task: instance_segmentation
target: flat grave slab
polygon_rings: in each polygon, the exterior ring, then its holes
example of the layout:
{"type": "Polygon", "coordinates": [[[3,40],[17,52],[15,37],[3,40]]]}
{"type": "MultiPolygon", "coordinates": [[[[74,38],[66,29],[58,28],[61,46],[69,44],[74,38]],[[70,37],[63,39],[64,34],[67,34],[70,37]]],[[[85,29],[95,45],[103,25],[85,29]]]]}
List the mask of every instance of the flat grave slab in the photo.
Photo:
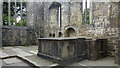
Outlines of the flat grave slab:
{"type": "Polygon", "coordinates": [[[1,58],[9,56],[9,55],[3,52],[0,52],[0,58],[1,58]]]}
{"type": "Polygon", "coordinates": [[[15,49],[11,49],[16,52],[17,52],[17,55],[26,56],[32,56],[33,54],[28,53],[19,48],[13,48],[15,49]]]}
{"type": "Polygon", "coordinates": [[[2,60],[7,64],[11,64],[15,63],[22,62],[21,60],[15,57],[14,58],[10,58],[4,59],[2,60]]]}

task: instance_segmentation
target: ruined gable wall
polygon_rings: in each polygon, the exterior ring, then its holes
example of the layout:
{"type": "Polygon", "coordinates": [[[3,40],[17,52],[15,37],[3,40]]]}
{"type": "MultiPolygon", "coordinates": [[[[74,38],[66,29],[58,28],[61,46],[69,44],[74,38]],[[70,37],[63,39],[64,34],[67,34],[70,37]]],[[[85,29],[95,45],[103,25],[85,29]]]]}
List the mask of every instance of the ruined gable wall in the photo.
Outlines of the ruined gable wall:
{"type": "Polygon", "coordinates": [[[118,2],[92,2],[90,12],[90,24],[80,25],[79,30],[78,36],[83,36],[97,38],[103,38],[108,39],[108,54],[111,55],[115,56],[115,51],[117,51],[118,42],[119,38],[117,37],[119,37],[118,33],[119,35],[119,30],[118,28],[119,22],[118,18],[119,19],[118,17],[120,9],[119,11],[119,9],[118,2]]]}
{"type": "Polygon", "coordinates": [[[52,34],[51,35],[55,34],[55,37],[58,37],[59,36],[59,32],[61,32],[63,35],[64,38],[65,31],[69,28],[73,28],[76,32],[78,35],[79,31],[79,28],[82,23],[82,3],[80,2],[76,3],[78,2],[70,2],[72,3],[68,2],[63,2],[59,3],[61,4],[61,25],[62,25],[61,29],[58,27],[59,23],[55,24],[57,23],[52,23],[51,25],[50,21],[50,17],[54,17],[55,18],[54,16],[50,16],[50,13],[53,13],[54,15],[54,12],[50,12],[49,8],[52,2],[45,2],[44,5],[44,27],[45,25],[44,29],[45,33],[44,31],[44,37],[51,37],[48,35],[52,34]],[[50,26],[54,25],[54,28],[50,26]]]}
{"type": "Polygon", "coordinates": [[[92,22],[94,27],[93,30],[89,30],[88,32],[89,34],[89,32],[94,33],[94,37],[101,38],[107,38],[108,40],[108,48],[109,46],[108,50],[109,54],[115,55],[116,46],[119,44],[117,44],[118,40],[118,31],[119,33],[118,28],[118,11],[119,11],[118,7],[118,3],[116,1],[115,3],[109,2],[95,2],[94,4],[93,2],[92,10],[93,8],[92,13],[93,16],[92,17],[92,22]]]}

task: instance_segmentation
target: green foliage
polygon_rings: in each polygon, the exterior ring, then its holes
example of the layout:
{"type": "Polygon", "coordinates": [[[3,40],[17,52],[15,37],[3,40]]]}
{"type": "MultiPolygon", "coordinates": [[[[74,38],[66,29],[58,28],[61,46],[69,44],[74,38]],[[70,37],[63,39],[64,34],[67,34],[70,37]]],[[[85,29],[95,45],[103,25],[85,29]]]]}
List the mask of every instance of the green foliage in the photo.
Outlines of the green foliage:
{"type": "MultiPolygon", "coordinates": [[[[8,25],[8,2],[3,2],[3,25],[8,25]]],[[[10,21],[11,25],[14,25],[15,21],[15,20],[14,16],[15,17],[15,2],[11,2],[10,8],[10,12],[11,16],[10,17],[10,21]]],[[[22,22],[23,22],[22,26],[26,26],[26,17],[25,19],[26,15],[26,12],[24,10],[24,13],[22,15],[23,17],[22,22]]],[[[16,13],[19,15],[17,16],[21,16],[18,14],[19,13],[21,9],[20,5],[22,4],[19,2],[16,3],[17,5],[17,10],[16,13]]],[[[22,9],[26,8],[26,2],[21,3],[23,4],[23,5],[22,9]]],[[[20,21],[16,23],[16,26],[20,26],[20,21]]]]}
{"type": "MultiPolygon", "coordinates": [[[[90,14],[88,13],[90,13],[90,9],[88,7],[87,12],[87,24],[89,24],[89,18],[90,14]]],[[[83,12],[83,26],[85,23],[85,9],[83,12]]]]}
{"type": "MultiPolygon", "coordinates": [[[[23,18],[22,21],[22,26],[26,26],[26,18],[23,18]]],[[[21,26],[21,20],[15,25],[17,26],[21,26]]]]}
{"type": "Polygon", "coordinates": [[[7,14],[3,14],[3,25],[8,25],[8,18],[7,14]]]}
{"type": "Polygon", "coordinates": [[[20,26],[21,25],[20,20],[16,25],[16,26],[20,26]]]}
{"type": "MultiPolygon", "coordinates": [[[[3,14],[3,25],[8,25],[8,18],[7,14],[3,14]]],[[[12,26],[15,21],[13,17],[14,16],[9,17],[11,18],[10,21],[10,22],[12,26]]]]}
{"type": "Polygon", "coordinates": [[[23,22],[22,26],[26,26],[26,18],[23,18],[23,22]]]}
{"type": "Polygon", "coordinates": [[[10,22],[12,26],[14,22],[15,24],[15,21],[13,17],[14,16],[9,17],[11,18],[10,21],[10,22]]]}

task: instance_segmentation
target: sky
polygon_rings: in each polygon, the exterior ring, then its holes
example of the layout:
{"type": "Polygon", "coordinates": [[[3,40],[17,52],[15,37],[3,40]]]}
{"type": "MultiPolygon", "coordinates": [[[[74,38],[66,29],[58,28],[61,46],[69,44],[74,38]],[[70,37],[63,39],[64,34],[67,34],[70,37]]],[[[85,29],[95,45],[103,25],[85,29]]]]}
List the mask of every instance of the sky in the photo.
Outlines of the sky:
{"type": "MultiPolygon", "coordinates": [[[[90,0],[87,0],[87,8],[90,8],[90,0]]],[[[85,8],[85,0],[83,0],[83,11],[85,8]]]]}

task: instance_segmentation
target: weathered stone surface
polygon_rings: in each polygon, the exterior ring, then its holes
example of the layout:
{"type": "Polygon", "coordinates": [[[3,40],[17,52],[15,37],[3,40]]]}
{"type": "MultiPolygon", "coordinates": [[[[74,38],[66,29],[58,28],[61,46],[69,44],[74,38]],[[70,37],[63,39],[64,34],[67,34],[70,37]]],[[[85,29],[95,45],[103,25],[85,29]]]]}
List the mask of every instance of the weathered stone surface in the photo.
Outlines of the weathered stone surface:
{"type": "Polygon", "coordinates": [[[12,27],[4,26],[2,28],[2,45],[32,45],[36,44],[37,40],[36,34],[34,30],[31,30],[25,27],[14,27],[10,26],[12,27]]]}
{"type": "Polygon", "coordinates": [[[27,56],[32,56],[33,54],[28,53],[19,48],[18,48],[11,49],[17,53],[17,55],[24,56],[22,57],[27,56]]]}
{"type": "Polygon", "coordinates": [[[4,59],[3,61],[7,64],[12,64],[20,62],[22,62],[20,59],[16,58],[10,58],[8,59],[4,59]]]}
{"type": "Polygon", "coordinates": [[[70,14],[70,20],[71,26],[75,25],[79,27],[81,24],[82,26],[82,2],[77,2],[79,3],[74,2],[72,3],[70,3],[70,12],[69,10],[70,14]]]}
{"type": "Polygon", "coordinates": [[[0,47],[2,47],[2,1],[1,3],[2,0],[0,2],[0,47]]]}
{"type": "Polygon", "coordinates": [[[57,27],[59,26],[59,23],[55,23],[59,21],[55,18],[58,18],[57,13],[58,15],[57,9],[56,12],[52,11],[53,10],[55,10],[55,8],[54,8],[51,10],[49,8],[52,4],[51,2],[49,3],[44,3],[44,27],[45,25],[44,32],[44,37],[59,37],[59,32],[61,32],[63,38],[65,35],[65,31],[67,31],[67,29],[71,28],[75,30],[75,33],[78,33],[79,28],[77,28],[81,26],[79,25],[82,24],[82,4],[80,1],[79,3],[73,2],[59,2],[60,5],[61,3],[61,28],[57,27]],[[53,21],[53,23],[50,22],[53,21]]]}
{"type": "Polygon", "coordinates": [[[62,65],[72,63],[70,62],[74,62],[78,60],[82,60],[87,59],[87,54],[86,56],[87,52],[87,46],[85,42],[85,38],[42,38],[38,39],[39,41],[38,56],[45,58],[51,59],[54,63],[55,62],[62,64],[62,65]]]}
{"type": "Polygon", "coordinates": [[[44,12],[43,7],[44,9],[44,3],[40,2],[28,2],[27,5],[27,26],[30,30],[31,29],[35,31],[37,35],[36,34],[37,38],[42,37],[43,37],[44,32],[43,34],[44,26],[44,12]]]}
{"type": "Polygon", "coordinates": [[[88,59],[93,60],[97,60],[107,56],[107,39],[88,39],[86,40],[88,47],[88,59]]]}
{"type": "Polygon", "coordinates": [[[85,60],[83,59],[97,60],[107,56],[107,40],[105,39],[96,39],[90,38],[92,39],[81,38],[83,37],[79,38],[79,37],[77,38],[39,38],[38,41],[39,39],[38,55],[38,56],[48,59],[53,60],[51,61],[56,62],[61,64],[65,64],[69,63],[68,64],[76,61],[85,60]]]}
{"type": "MultiPolygon", "coordinates": [[[[115,58],[116,56],[115,62],[119,64],[120,66],[120,11],[119,9],[118,20],[118,32],[119,30],[118,35],[118,43],[116,47],[116,55],[115,58]]],[[[118,6],[120,10],[120,2],[118,3],[119,5],[118,6]]]]}
{"type": "Polygon", "coordinates": [[[118,12],[119,14],[118,2],[112,3],[114,2],[93,2],[91,6],[92,10],[91,8],[91,12],[92,18],[91,23],[93,23],[94,28],[90,30],[86,30],[88,31],[89,34],[89,32],[95,34],[92,36],[100,38],[107,38],[108,40],[108,52],[110,56],[112,54],[115,55],[115,53],[116,48],[115,47],[117,46],[118,38],[118,32],[119,34],[118,27],[118,14],[119,16],[118,12]]]}
{"type": "Polygon", "coordinates": [[[6,57],[10,56],[9,55],[3,52],[0,52],[0,58],[6,57]]]}

